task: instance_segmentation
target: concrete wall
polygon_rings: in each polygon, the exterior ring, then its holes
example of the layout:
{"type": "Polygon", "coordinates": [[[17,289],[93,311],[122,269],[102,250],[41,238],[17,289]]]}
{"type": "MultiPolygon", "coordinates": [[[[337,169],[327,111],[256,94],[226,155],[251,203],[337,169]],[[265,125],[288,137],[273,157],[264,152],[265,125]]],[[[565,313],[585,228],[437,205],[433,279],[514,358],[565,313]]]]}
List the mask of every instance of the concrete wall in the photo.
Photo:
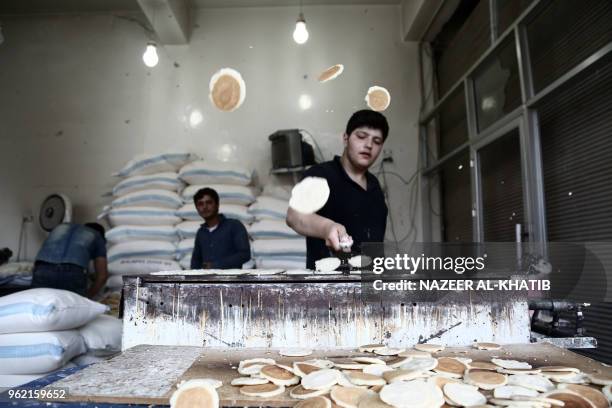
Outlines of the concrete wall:
{"type": "MultiPolygon", "coordinates": [[[[41,200],[51,192],[64,192],[74,201],[75,221],[84,222],[92,219],[110,199],[102,196],[118,181],[110,175],[137,153],[188,150],[209,159],[221,158],[255,167],[260,182],[291,182],[290,178],[270,176],[270,150],[267,136],[278,129],[301,127],[314,134],[328,159],[342,151],[341,134],[351,112],[365,107],[364,97],[368,87],[377,83],[390,90],[393,101],[386,112],[392,131],[384,149],[392,150],[395,161],[386,168],[407,179],[416,170],[419,98],[417,44],[401,42],[399,6],[314,6],[304,9],[311,38],[303,47],[294,43],[291,36],[297,15],[296,7],[204,9],[193,14],[194,28],[189,45],[161,47],[159,65],[149,70],[140,60],[148,39],[145,30],[129,18],[142,16],[74,15],[2,18],[5,41],[0,47],[0,158],[3,170],[0,175],[0,247],[9,246],[16,251],[22,214],[37,215],[41,200]],[[208,85],[211,75],[223,66],[239,70],[247,83],[245,104],[233,114],[216,111],[208,101],[208,85]],[[315,80],[321,70],[338,62],[345,65],[345,73],[336,80],[321,85],[315,80]],[[203,122],[193,128],[188,121],[193,109],[202,112],[203,122]],[[308,95],[313,106],[303,110],[298,102],[301,95],[308,95]]],[[[388,175],[391,208],[398,238],[405,236],[413,215],[419,227],[421,215],[408,213],[409,192],[396,175],[388,175]]],[[[28,259],[33,257],[44,236],[36,222],[25,229],[29,237],[28,259]]]]}

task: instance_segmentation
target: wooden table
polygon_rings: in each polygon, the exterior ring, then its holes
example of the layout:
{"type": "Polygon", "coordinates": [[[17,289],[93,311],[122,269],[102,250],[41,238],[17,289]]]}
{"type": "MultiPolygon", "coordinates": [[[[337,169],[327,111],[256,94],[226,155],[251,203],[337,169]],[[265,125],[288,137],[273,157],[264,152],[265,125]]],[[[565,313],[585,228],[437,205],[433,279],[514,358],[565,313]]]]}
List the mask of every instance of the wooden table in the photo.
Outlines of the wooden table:
{"type": "MultiPolygon", "coordinates": [[[[61,401],[78,401],[98,403],[167,404],[178,382],[195,378],[213,378],[223,381],[223,386],[218,389],[221,406],[246,406],[291,407],[297,402],[288,396],[290,388],[283,394],[269,398],[248,397],[239,393],[239,387],[229,385],[232,379],[240,376],[236,369],[240,360],[258,357],[272,358],[281,364],[321,357],[338,358],[369,354],[348,350],[317,351],[310,356],[298,358],[280,356],[277,350],[265,349],[216,349],[182,346],[158,346],[140,345],[127,350],[110,360],[95,364],[49,386],[50,387],[67,387],[69,398],[61,401]]],[[[527,361],[535,367],[547,365],[568,365],[578,368],[586,373],[605,372],[612,374],[612,368],[594,360],[552,345],[539,343],[540,344],[527,344],[505,345],[501,350],[491,351],[478,350],[468,347],[454,347],[435,354],[435,357],[448,356],[467,357],[477,361],[487,361],[493,357],[527,361]]]]}

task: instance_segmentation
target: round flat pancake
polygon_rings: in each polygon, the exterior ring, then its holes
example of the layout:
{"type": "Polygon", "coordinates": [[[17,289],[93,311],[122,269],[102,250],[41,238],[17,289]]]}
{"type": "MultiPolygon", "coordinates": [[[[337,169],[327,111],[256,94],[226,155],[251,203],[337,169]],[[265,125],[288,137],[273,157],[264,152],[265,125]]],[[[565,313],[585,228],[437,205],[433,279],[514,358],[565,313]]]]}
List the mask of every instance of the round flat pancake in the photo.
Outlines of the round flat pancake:
{"type": "Polygon", "coordinates": [[[338,382],[341,373],[337,370],[331,369],[321,369],[321,370],[313,372],[303,377],[301,385],[306,389],[313,390],[317,390],[326,389],[330,388],[338,382]]]}
{"type": "Polygon", "coordinates": [[[509,399],[515,396],[520,396],[535,397],[539,395],[538,391],[519,386],[511,385],[506,385],[504,386],[498,387],[493,390],[493,394],[495,398],[509,399]]]}
{"type": "Polygon", "coordinates": [[[369,108],[375,111],[383,111],[387,109],[390,104],[391,96],[387,89],[379,86],[371,86],[368,90],[365,100],[369,108]]]}
{"type": "Polygon", "coordinates": [[[496,365],[489,362],[479,361],[474,361],[468,364],[470,369],[476,369],[483,370],[496,371],[499,367],[496,365]]]}
{"type": "Polygon", "coordinates": [[[443,357],[438,358],[438,364],[433,370],[441,374],[449,375],[449,376],[457,378],[461,378],[465,372],[468,368],[465,364],[453,358],[443,357]]]}
{"type": "Polygon", "coordinates": [[[347,373],[348,378],[353,384],[358,385],[372,386],[379,385],[385,385],[386,381],[382,378],[378,376],[361,372],[356,372],[352,373],[347,373]]]}
{"type": "Polygon", "coordinates": [[[501,345],[500,345],[496,343],[483,342],[479,342],[474,344],[474,348],[481,350],[497,350],[501,349],[501,345]]]}
{"type": "Polygon", "coordinates": [[[412,370],[396,369],[398,370],[388,371],[383,373],[383,378],[387,383],[391,384],[396,382],[413,380],[419,378],[421,378],[423,374],[423,370],[412,370]]]}
{"type": "Polygon", "coordinates": [[[451,383],[444,384],[443,390],[445,395],[453,402],[461,406],[469,406],[485,404],[487,402],[487,398],[483,394],[478,391],[478,387],[460,383],[451,383]]]}
{"type": "Polygon", "coordinates": [[[548,407],[555,406],[564,406],[564,403],[562,401],[551,398],[543,397],[539,395],[534,397],[528,396],[518,396],[512,397],[512,400],[516,402],[530,402],[534,403],[543,404],[548,407]]]}
{"type": "Polygon", "coordinates": [[[263,366],[268,365],[275,365],[275,360],[266,358],[254,358],[256,359],[251,359],[240,361],[238,369],[238,372],[243,375],[249,375],[258,374],[263,366]]]}
{"type": "Polygon", "coordinates": [[[449,358],[453,358],[467,366],[472,362],[472,360],[471,358],[461,357],[451,357],[449,358]]]}
{"type": "Polygon", "coordinates": [[[300,362],[294,362],[293,367],[294,373],[299,376],[303,377],[315,371],[317,371],[321,369],[322,368],[311,364],[300,362]]]}
{"type": "Polygon", "coordinates": [[[386,365],[375,364],[371,364],[363,368],[363,373],[374,375],[381,377],[383,377],[382,376],[384,372],[393,371],[393,367],[386,365]]]}
{"type": "Polygon", "coordinates": [[[405,350],[401,348],[397,348],[386,347],[382,348],[376,349],[374,351],[375,354],[383,356],[394,356],[404,351],[405,350]]]}
{"type": "Polygon", "coordinates": [[[177,384],[177,388],[179,388],[186,384],[192,384],[197,381],[198,382],[202,382],[210,384],[215,389],[219,388],[223,385],[222,381],[215,379],[207,378],[203,378],[201,379],[183,380],[177,384]]]}
{"type": "Polygon", "coordinates": [[[564,402],[564,408],[593,408],[590,402],[580,395],[572,391],[568,390],[555,390],[541,395],[544,397],[550,398],[564,402]]]}
{"type": "Polygon", "coordinates": [[[424,351],[417,350],[413,349],[409,349],[402,352],[397,356],[402,357],[423,358],[430,358],[432,357],[431,353],[424,351]]]}
{"type": "Polygon", "coordinates": [[[470,369],[465,372],[464,377],[464,381],[469,384],[474,385],[482,389],[487,390],[492,390],[497,387],[501,386],[506,385],[508,380],[506,375],[491,371],[485,370],[478,370],[470,369]]]}
{"type": "Polygon", "coordinates": [[[350,359],[339,359],[337,360],[333,360],[334,366],[334,367],[349,370],[361,370],[365,367],[370,365],[371,364],[366,364],[355,362],[354,360],[350,359]]]}
{"type": "Polygon", "coordinates": [[[249,275],[259,276],[274,275],[281,274],[285,271],[282,269],[251,269],[247,270],[249,275]]]}
{"type": "Polygon", "coordinates": [[[321,396],[317,396],[315,397],[309,398],[301,401],[294,405],[294,408],[331,408],[332,404],[329,399],[321,396]]]}
{"type": "Polygon", "coordinates": [[[397,368],[407,363],[412,360],[412,357],[396,357],[386,361],[386,365],[393,368],[397,368]]]}
{"type": "Polygon", "coordinates": [[[314,390],[308,390],[304,388],[300,385],[295,386],[290,392],[290,397],[297,399],[307,399],[312,397],[321,396],[329,393],[330,389],[314,390]]]}
{"type": "Polygon", "coordinates": [[[429,378],[428,377],[427,382],[436,386],[442,390],[444,386],[448,383],[460,383],[460,380],[453,378],[448,377],[441,375],[435,375],[429,378]]]}
{"type": "Polygon", "coordinates": [[[265,378],[242,377],[241,377],[237,377],[239,378],[236,378],[231,381],[231,385],[235,386],[254,385],[260,385],[264,384],[269,383],[269,380],[265,378]]]}
{"type": "Polygon", "coordinates": [[[532,367],[529,363],[515,360],[511,360],[494,358],[490,360],[494,364],[506,369],[531,369],[532,367]]]}
{"type": "Polygon", "coordinates": [[[217,269],[213,271],[215,275],[232,275],[230,276],[237,275],[245,275],[249,274],[249,270],[243,269],[227,269],[225,270],[221,269],[217,269]]]}
{"type": "Polygon", "coordinates": [[[356,356],[358,357],[353,357],[352,360],[359,363],[370,364],[380,364],[385,365],[386,363],[385,361],[379,358],[374,357],[360,356],[356,356]]]}
{"type": "MultiPolygon", "coordinates": [[[[525,369],[510,369],[499,367],[498,367],[497,371],[504,374],[540,374],[541,370],[537,368],[525,369]]],[[[572,371],[571,375],[575,374],[572,371]]]]}
{"type": "Polygon", "coordinates": [[[610,402],[612,402],[612,385],[607,385],[602,388],[603,395],[604,394],[610,402]]]}
{"type": "Polygon", "coordinates": [[[334,364],[331,360],[323,359],[311,359],[309,360],[303,361],[302,363],[308,364],[321,368],[333,368],[334,364]]]}
{"type": "Polygon", "coordinates": [[[423,344],[417,344],[413,347],[417,350],[426,352],[431,353],[435,353],[444,350],[445,347],[442,345],[425,343],[423,344]]]}
{"type": "Polygon", "coordinates": [[[289,201],[289,206],[296,211],[305,214],[312,214],[323,208],[329,198],[330,190],[326,179],[321,177],[307,177],[293,187],[290,200],[289,201]]]}
{"type": "Polygon", "coordinates": [[[373,352],[377,349],[382,349],[386,347],[385,345],[381,344],[369,344],[361,346],[359,348],[360,353],[361,352],[373,352]]]}
{"type": "Polygon", "coordinates": [[[516,375],[510,375],[508,378],[508,385],[516,385],[542,392],[552,391],[555,387],[553,383],[545,377],[538,375],[518,374],[516,375]]]}
{"type": "Polygon", "coordinates": [[[538,367],[539,370],[543,372],[566,372],[570,371],[572,372],[579,373],[580,369],[572,367],[566,366],[541,366],[543,367],[538,367]]]}
{"type": "Polygon", "coordinates": [[[285,387],[283,385],[279,385],[268,383],[269,384],[255,385],[250,385],[244,386],[240,388],[240,393],[248,396],[261,397],[269,397],[281,394],[285,391],[285,387]]]}
{"type": "Polygon", "coordinates": [[[391,408],[393,407],[387,404],[382,401],[377,393],[374,393],[365,395],[360,401],[358,408],[391,408]]]}
{"type": "Polygon", "coordinates": [[[299,383],[299,378],[291,372],[283,368],[276,365],[266,365],[260,370],[260,375],[276,385],[293,385],[299,383]]]}
{"type": "Polygon", "coordinates": [[[357,255],[350,258],[349,257],[348,263],[354,268],[362,268],[367,266],[371,264],[373,260],[369,257],[365,255],[357,255]]]}
{"type": "Polygon", "coordinates": [[[209,84],[209,97],[214,106],[220,110],[226,112],[230,112],[235,110],[241,106],[244,101],[246,94],[246,88],[244,80],[238,71],[230,68],[223,68],[215,73],[212,77],[209,84]]]}
{"type": "Polygon", "coordinates": [[[609,403],[607,397],[598,389],[589,386],[573,384],[562,384],[557,388],[565,390],[570,390],[580,395],[587,400],[592,403],[595,408],[609,408],[609,403]]]}
{"type": "Polygon", "coordinates": [[[216,390],[209,382],[197,380],[188,380],[180,386],[172,395],[170,399],[170,406],[173,408],[190,408],[196,406],[204,408],[219,408],[219,398],[216,390]]]}
{"type": "Polygon", "coordinates": [[[590,373],[592,374],[588,374],[588,376],[590,380],[593,384],[602,385],[611,385],[612,383],[612,374],[602,373],[590,373]]]}
{"type": "Polygon", "coordinates": [[[322,83],[332,80],[338,77],[343,72],[344,68],[345,67],[341,64],[336,64],[324,70],[319,76],[318,80],[322,83]]]}
{"type": "Polygon", "coordinates": [[[300,348],[296,348],[294,349],[283,349],[279,351],[279,354],[283,356],[294,357],[300,357],[307,356],[312,354],[312,349],[300,348]]]}
{"type": "Polygon", "coordinates": [[[331,390],[330,395],[331,399],[339,406],[345,408],[357,408],[359,403],[360,399],[372,392],[372,391],[365,389],[357,388],[353,388],[338,386],[334,386],[331,390]]]}
{"type": "Polygon", "coordinates": [[[401,369],[410,370],[414,370],[427,371],[432,370],[437,367],[438,361],[436,358],[415,358],[400,366],[401,369]]]}

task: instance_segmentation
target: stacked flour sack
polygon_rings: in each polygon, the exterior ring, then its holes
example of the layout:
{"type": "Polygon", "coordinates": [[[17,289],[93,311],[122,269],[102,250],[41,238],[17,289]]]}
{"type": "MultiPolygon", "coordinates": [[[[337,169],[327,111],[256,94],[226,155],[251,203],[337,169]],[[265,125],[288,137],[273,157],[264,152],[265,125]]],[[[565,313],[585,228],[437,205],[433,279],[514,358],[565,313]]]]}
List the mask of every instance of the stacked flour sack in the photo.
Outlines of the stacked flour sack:
{"type": "Polygon", "coordinates": [[[304,269],[306,262],[306,240],[285,224],[286,215],[290,196],[290,189],[280,186],[266,185],[261,194],[248,210],[250,214],[254,216],[255,221],[248,229],[252,242],[251,249],[257,268],[262,269],[304,269]]]}
{"type": "Polygon", "coordinates": [[[65,367],[74,366],[69,361],[80,355],[102,350],[120,352],[122,324],[119,319],[101,315],[109,309],[105,306],[69,291],[55,289],[35,288],[0,297],[0,384],[2,388],[15,387],[32,381],[49,373],[65,367]],[[101,319],[103,327],[98,330],[94,328],[100,326],[101,319]]]}
{"type": "Polygon", "coordinates": [[[108,266],[110,277],[107,285],[111,288],[122,287],[122,275],[140,274],[181,269],[176,260],[176,245],[179,239],[176,226],[181,220],[176,213],[183,203],[179,195],[184,186],[178,175],[178,169],[195,158],[190,153],[165,153],[150,155],[139,155],[127,163],[116,175],[123,178],[113,189],[114,198],[110,207],[104,214],[112,228],[105,233],[108,244],[108,266]]]}
{"type": "Polygon", "coordinates": [[[197,232],[204,221],[197,212],[193,202],[193,198],[197,191],[206,187],[211,188],[218,193],[220,201],[219,213],[228,218],[236,219],[242,222],[247,228],[254,218],[247,210],[249,205],[255,200],[255,192],[252,186],[253,170],[231,163],[199,160],[187,164],[181,168],[178,175],[180,180],[187,184],[181,195],[182,205],[175,214],[183,220],[176,227],[180,240],[177,249],[177,255],[180,265],[183,269],[190,269],[191,257],[197,232]]]}

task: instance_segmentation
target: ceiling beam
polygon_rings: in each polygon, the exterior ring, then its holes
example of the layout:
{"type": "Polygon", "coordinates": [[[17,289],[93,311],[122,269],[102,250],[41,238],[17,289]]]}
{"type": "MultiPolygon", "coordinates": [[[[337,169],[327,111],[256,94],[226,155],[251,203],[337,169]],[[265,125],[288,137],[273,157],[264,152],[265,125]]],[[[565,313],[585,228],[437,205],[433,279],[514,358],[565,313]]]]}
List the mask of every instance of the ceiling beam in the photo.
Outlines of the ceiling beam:
{"type": "Polygon", "coordinates": [[[160,43],[164,45],[180,45],[189,43],[190,32],[191,32],[188,0],[137,0],[137,1],[152,27],[160,43]]]}

